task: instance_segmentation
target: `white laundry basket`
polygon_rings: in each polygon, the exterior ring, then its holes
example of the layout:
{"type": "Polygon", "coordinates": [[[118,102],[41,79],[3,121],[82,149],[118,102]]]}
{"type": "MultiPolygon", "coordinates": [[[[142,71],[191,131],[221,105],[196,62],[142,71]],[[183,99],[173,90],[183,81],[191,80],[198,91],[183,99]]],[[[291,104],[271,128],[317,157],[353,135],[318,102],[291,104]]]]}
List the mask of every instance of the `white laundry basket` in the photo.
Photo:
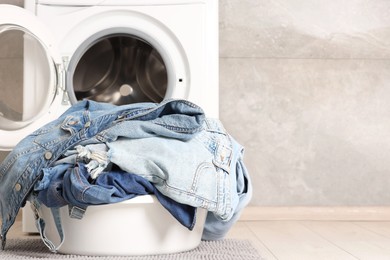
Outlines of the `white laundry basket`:
{"type": "MultiPolygon", "coordinates": [[[[175,253],[190,250],[196,248],[200,243],[206,216],[206,209],[197,209],[196,224],[192,232],[183,226],[162,206],[154,195],[144,195],[120,203],[98,206],[90,206],[81,220],[69,218],[68,207],[62,207],[60,211],[65,238],[63,243],[57,252],[65,254],[94,255],[141,255],[175,253]]],[[[46,223],[46,235],[53,242],[58,245],[60,241],[53,219],[50,209],[46,207],[42,206],[41,211],[42,216],[46,223]]]]}

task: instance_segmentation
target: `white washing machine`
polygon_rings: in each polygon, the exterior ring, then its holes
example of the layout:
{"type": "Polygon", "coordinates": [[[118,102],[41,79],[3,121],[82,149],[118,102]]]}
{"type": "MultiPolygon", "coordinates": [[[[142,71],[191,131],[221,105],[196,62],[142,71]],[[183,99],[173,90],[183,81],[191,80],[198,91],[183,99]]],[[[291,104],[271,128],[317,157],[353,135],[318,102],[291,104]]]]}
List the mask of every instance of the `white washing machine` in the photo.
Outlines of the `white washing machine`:
{"type": "MultiPolygon", "coordinates": [[[[160,101],[165,98],[185,98],[201,106],[209,117],[218,117],[218,1],[211,0],[26,0],[25,9],[13,6],[2,6],[0,10],[0,45],[4,49],[22,48],[24,54],[19,65],[24,68],[18,70],[22,79],[9,80],[10,84],[0,86],[0,134],[1,138],[0,149],[9,151],[24,136],[56,117],[72,104],[84,98],[118,104],[124,104],[143,101],[160,101]]],[[[9,68],[6,63],[0,69],[9,68]]],[[[17,75],[3,75],[11,78],[17,75]]]]}
{"type": "MultiPolygon", "coordinates": [[[[213,0],[25,0],[25,8],[0,4],[0,150],[11,150],[25,136],[46,123],[56,118],[78,100],[87,99],[119,105],[145,101],[158,102],[168,98],[182,98],[187,99],[201,106],[209,117],[218,117],[218,1],[213,0]]],[[[24,220],[24,232],[34,231],[27,211],[24,220]]],[[[77,253],[71,246],[68,252],[77,253]]],[[[152,203],[149,197],[145,203],[152,203]]]]}

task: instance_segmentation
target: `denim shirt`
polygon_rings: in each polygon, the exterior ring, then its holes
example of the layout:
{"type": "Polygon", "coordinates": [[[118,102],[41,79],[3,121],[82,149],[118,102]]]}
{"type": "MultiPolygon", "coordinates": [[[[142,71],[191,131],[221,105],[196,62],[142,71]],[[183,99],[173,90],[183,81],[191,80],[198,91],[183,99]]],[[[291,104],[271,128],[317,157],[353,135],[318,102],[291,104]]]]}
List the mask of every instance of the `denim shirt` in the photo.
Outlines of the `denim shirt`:
{"type": "Polygon", "coordinates": [[[190,140],[193,135],[201,130],[204,119],[204,114],[201,108],[186,100],[166,100],[158,104],[152,103],[138,103],[122,106],[117,106],[106,103],[101,103],[85,100],[73,106],[57,119],[53,121],[24,138],[3,161],[0,166],[0,209],[2,221],[1,231],[2,249],[6,243],[6,234],[14,222],[18,212],[28,198],[36,182],[42,178],[42,169],[48,167],[54,162],[66,151],[81,143],[88,144],[103,142],[112,142],[122,136],[126,138],[130,132],[133,137],[143,138],[157,135],[184,140],[190,140]]]}

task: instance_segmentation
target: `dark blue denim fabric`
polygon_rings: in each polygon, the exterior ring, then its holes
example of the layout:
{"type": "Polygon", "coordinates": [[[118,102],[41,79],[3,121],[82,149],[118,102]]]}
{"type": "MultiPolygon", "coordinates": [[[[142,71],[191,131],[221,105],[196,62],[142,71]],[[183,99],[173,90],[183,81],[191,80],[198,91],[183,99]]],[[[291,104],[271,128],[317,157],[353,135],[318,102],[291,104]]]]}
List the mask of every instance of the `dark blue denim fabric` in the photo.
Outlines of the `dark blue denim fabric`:
{"type": "Polygon", "coordinates": [[[91,179],[85,165],[80,163],[77,167],[67,164],[61,164],[48,169],[44,169],[45,173],[50,170],[51,176],[50,182],[42,183],[35,187],[35,191],[39,191],[38,200],[48,207],[61,207],[69,204],[71,213],[73,207],[77,207],[77,209],[86,210],[88,206],[115,203],[130,199],[140,195],[154,194],[162,205],[166,209],[183,225],[192,231],[195,224],[195,220],[196,208],[191,206],[179,203],[164,195],[156,189],[154,185],[142,177],[135,174],[125,172],[121,170],[114,170],[101,173],[96,180],[91,179]]]}

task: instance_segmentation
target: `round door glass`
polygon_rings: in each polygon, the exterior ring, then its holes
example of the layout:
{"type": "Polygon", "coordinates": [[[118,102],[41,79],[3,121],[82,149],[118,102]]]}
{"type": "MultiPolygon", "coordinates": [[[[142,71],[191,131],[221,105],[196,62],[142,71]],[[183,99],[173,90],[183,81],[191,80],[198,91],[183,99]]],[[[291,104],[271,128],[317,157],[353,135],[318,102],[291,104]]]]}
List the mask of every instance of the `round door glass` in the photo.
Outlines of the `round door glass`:
{"type": "Polygon", "coordinates": [[[12,25],[4,25],[0,27],[0,125],[0,129],[7,130],[13,130],[22,128],[30,123],[48,109],[53,99],[55,94],[55,69],[53,62],[44,47],[35,36],[23,28],[12,25]]]}
{"type": "Polygon", "coordinates": [[[159,102],[163,100],[167,91],[168,79],[166,66],[161,56],[155,48],[147,42],[134,36],[122,34],[120,35],[109,35],[94,41],[79,57],[73,72],[71,70],[69,75],[73,75],[73,89],[76,100],[87,99],[119,105],[141,102],[159,102]]]}

